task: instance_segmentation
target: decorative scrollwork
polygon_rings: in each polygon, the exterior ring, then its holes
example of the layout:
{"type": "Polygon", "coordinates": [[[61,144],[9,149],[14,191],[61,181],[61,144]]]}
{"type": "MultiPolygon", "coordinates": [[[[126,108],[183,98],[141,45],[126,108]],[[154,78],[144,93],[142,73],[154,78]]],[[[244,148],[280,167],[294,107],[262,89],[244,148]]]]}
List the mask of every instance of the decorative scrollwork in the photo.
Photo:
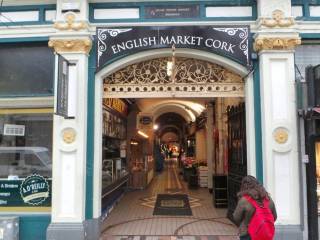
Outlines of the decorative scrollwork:
{"type": "Polygon", "coordinates": [[[247,62],[249,62],[249,47],[248,28],[213,28],[214,30],[227,33],[229,36],[233,36],[237,34],[238,33],[241,40],[242,38],[242,40],[239,45],[240,50],[241,50],[246,57],[247,58],[247,62]]]}
{"type": "Polygon", "coordinates": [[[98,29],[98,64],[99,66],[99,61],[102,54],[106,51],[107,47],[105,42],[104,41],[107,37],[107,32],[110,36],[111,37],[115,37],[119,34],[125,32],[131,31],[132,29],[133,28],[129,28],[125,29],[98,29]]]}
{"type": "MultiPolygon", "coordinates": [[[[219,65],[200,60],[185,58],[177,58],[175,71],[176,73],[174,82],[178,84],[181,83],[196,83],[200,84],[211,83],[220,83],[224,82],[235,83],[242,83],[243,79],[239,75],[235,74],[220,66],[219,65]]],[[[167,75],[167,62],[171,60],[167,58],[159,58],[130,65],[125,68],[120,70],[115,73],[110,75],[104,79],[104,84],[162,84],[172,83],[172,78],[167,75]]]]}
{"type": "Polygon", "coordinates": [[[113,92],[169,92],[193,92],[224,93],[222,94],[231,93],[242,97],[244,88],[244,81],[242,77],[230,71],[219,65],[208,62],[195,59],[183,58],[176,58],[175,73],[173,77],[167,75],[167,62],[171,60],[170,58],[159,58],[130,65],[108,76],[104,80],[104,90],[109,94],[113,92]]]}

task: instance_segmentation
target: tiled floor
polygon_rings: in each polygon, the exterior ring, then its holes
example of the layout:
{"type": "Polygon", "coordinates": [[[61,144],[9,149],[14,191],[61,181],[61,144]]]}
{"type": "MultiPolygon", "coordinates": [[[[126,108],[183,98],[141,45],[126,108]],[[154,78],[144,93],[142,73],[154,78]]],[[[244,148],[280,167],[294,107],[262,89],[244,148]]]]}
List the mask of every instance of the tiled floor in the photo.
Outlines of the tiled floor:
{"type": "Polygon", "coordinates": [[[111,240],[238,240],[238,237],[232,236],[111,236],[107,238],[104,239],[111,240]]]}
{"type": "Polygon", "coordinates": [[[147,189],[145,190],[134,191],[126,193],[122,199],[104,222],[102,228],[102,235],[101,239],[106,240],[237,240],[237,229],[226,217],[226,209],[217,209],[213,207],[212,200],[212,196],[206,188],[194,190],[189,190],[184,182],[181,178],[176,167],[171,165],[161,174],[155,177],[147,189]],[[193,216],[153,216],[153,209],[156,197],[160,193],[186,193],[189,197],[193,216]]]}

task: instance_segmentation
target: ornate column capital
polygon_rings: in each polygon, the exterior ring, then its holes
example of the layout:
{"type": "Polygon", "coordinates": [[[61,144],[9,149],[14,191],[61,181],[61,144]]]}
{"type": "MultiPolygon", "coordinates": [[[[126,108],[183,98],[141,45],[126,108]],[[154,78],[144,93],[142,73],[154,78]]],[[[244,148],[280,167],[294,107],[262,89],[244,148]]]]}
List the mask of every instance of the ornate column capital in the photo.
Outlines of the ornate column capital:
{"type": "Polygon", "coordinates": [[[260,24],[263,26],[271,28],[276,27],[289,27],[295,24],[294,18],[292,17],[285,17],[284,12],[278,9],[272,12],[272,17],[270,18],[261,18],[260,20],[260,24]]]}
{"type": "Polygon", "coordinates": [[[55,52],[60,53],[73,52],[80,53],[84,53],[89,54],[90,51],[92,46],[92,40],[89,38],[83,38],[79,39],[53,39],[49,40],[48,45],[50,47],[54,48],[55,52]]]}
{"type": "Polygon", "coordinates": [[[259,37],[255,39],[254,46],[254,50],[257,52],[264,50],[293,50],[296,46],[301,44],[301,38],[299,37],[259,37]]]}

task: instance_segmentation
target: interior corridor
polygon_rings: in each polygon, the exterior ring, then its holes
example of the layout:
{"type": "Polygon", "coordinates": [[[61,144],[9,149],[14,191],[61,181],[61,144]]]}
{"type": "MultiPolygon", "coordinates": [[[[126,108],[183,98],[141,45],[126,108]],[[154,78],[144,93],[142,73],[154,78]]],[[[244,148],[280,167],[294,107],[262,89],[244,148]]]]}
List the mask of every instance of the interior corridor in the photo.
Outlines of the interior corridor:
{"type": "Polygon", "coordinates": [[[102,240],[111,240],[116,239],[120,240],[131,239],[137,240],[178,239],[203,240],[207,239],[216,240],[233,240],[237,239],[237,229],[226,217],[227,209],[217,209],[213,207],[212,201],[212,197],[207,188],[189,189],[184,181],[182,181],[182,177],[177,166],[175,159],[171,159],[170,161],[166,161],[165,167],[162,173],[156,175],[148,187],[144,190],[133,191],[125,193],[119,202],[105,221],[102,226],[102,240]],[[154,216],[153,213],[157,195],[162,193],[177,194],[183,193],[188,195],[191,209],[192,209],[192,216],[154,216]]]}

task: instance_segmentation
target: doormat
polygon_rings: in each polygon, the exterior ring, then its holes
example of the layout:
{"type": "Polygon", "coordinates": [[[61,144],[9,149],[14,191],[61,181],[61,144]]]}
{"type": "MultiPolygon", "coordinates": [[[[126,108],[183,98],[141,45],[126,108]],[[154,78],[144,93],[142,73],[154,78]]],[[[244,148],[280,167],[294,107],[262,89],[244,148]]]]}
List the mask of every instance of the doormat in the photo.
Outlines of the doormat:
{"type": "Polygon", "coordinates": [[[174,215],[172,216],[179,215],[177,216],[184,215],[191,216],[192,214],[192,209],[191,211],[188,195],[184,194],[158,194],[157,197],[154,210],[153,215],[174,215]]]}

